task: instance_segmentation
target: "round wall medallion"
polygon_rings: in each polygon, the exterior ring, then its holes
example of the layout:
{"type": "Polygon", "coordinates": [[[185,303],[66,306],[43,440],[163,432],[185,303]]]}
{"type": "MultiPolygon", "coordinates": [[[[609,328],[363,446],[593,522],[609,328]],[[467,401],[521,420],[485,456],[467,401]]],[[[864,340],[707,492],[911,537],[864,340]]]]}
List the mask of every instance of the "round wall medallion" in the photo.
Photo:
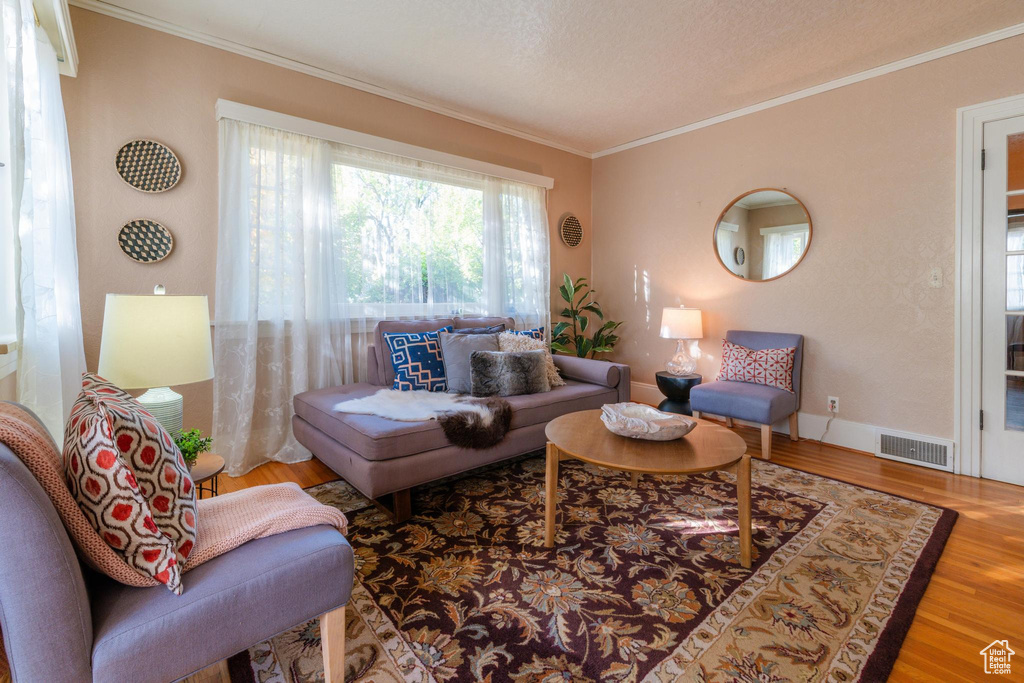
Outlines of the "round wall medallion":
{"type": "Polygon", "coordinates": [[[162,260],[168,256],[172,250],[174,245],[173,237],[166,227],[154,221],[143,219],[135,219],[124,225],[118,233],[118,243],[122,251],[131,259],[140,263],[154,263],[162,260]]]}
{"type": "Polygon", "coordinates": [[[156,193],[171,189],[179,182],[182,172],[180,162],[172,150],[161,143],[151,140],[140,139],[131,141],[122,146],[116,155],[115,162],[116,169],[121,178],[129,185],[143,192],[156,193]]]}
{"type": "Polygon", "coordinates": [[[583,233],[583,229],[581,224],[577,217],[571,214],[567,214],[562,220],[559,227],[559,235],[561,239],[568,247],[573,248],[579,246],[582,241],[583,233]]]}
{"type": "Polygon", "coordinates": [[[737,265],[743,265],[745,261],[745,253],[742,247],[736,247],[734,255],[735,261],[737,265]]]}

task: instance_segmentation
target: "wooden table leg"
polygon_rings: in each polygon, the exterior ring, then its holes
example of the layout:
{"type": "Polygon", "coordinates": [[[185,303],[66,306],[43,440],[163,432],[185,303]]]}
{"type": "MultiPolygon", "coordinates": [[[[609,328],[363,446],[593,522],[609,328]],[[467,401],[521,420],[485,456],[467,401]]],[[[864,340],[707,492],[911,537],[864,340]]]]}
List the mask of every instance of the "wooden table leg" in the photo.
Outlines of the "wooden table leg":
{"type": "Polygon", "coordinates": [[[633,488],[636,488],[638,485],[640,473],[636,472],[631,472],[631,484],[633,488]]]}
{"type": "Polygon", "coordinates": [[[751,568],[752,550],[751,493],[751,466],[749,454],[744,454],[737,468],[738,523],[740,542],[740,562],[744,568],[751,568]]]}
{"type": "Polygon", "coordinates": [[[557,488],[559,464],[559,454],[556,446],[551,442],[547,443],[546,458],[545,499],[545,547],[553,547],[555,538],[555,522],[557,499],[557,488]]]}

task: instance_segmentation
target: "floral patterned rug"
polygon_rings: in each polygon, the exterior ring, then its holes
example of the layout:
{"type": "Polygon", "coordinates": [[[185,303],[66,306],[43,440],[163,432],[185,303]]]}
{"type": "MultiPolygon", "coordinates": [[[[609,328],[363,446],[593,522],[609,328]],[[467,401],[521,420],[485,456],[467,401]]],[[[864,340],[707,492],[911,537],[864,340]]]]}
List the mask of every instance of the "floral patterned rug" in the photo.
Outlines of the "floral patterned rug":
{"type": "MultiPolygon", "coordinates": [[[[344,481],[309,488],[311,495],[348,513],[358,579],[348,611],[346,673],[347,681],[737,681],[879,681],[887,677],[957,513],[758,460],[753,463],[754,560],[750,571],[739,566],[734,478],[719,472],[683,477],[643,476],[634,490],[628,476],[570,460],[560,470],[559,529],[554,550],[543,548],[544,457],[534,455],[415,490],[413,519],[396,525],[344,481]]],[[[318,621],[309,622],[231,658],[232,681],[322,681],[318,621]]]]}

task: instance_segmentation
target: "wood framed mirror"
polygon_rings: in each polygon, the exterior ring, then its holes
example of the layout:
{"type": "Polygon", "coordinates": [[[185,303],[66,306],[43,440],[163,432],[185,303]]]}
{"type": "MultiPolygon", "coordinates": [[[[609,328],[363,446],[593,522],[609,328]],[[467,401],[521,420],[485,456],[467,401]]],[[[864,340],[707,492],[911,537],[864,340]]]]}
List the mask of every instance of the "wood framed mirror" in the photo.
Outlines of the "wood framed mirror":
{"type": "Polygon", "coordinates": [[[773,188],[760,188],[745,193],[734,199],[720,214],[715,226],[713,236],[714,251],[722,267],[735,277],[749,281],[762,282],[774,280],[788,274],[800,264],[809,249],[813,232],[811,217],[803,203],[786,190],[773,188]]]}

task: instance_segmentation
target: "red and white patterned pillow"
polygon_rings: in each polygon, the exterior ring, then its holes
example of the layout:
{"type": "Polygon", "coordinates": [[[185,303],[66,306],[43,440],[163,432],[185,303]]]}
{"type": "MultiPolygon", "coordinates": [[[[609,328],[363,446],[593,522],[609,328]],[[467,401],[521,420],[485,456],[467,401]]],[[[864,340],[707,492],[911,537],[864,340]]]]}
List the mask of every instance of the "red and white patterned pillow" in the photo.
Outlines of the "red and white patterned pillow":
{"type": "Polygon", "coordinates": [[[737,381],[765,385],[793,392],[793,375],[796,347],[758,350],[754,350],[723,340],[722,364],[717,380],[722,381],[737,381]]]}
{"type": "Polygon", "coordinates": [[[83,390],[73,408],[65,435],[64,462],[69,487],[86,516],[111,547],[123,553],[129,564],[165,584],[176,593],[181,593],[180,569],[194,547],[196,536],[195,488],[182,457],[167,431],[127,393],[99,377],[86,373],[83,377],[83,390]]]}

